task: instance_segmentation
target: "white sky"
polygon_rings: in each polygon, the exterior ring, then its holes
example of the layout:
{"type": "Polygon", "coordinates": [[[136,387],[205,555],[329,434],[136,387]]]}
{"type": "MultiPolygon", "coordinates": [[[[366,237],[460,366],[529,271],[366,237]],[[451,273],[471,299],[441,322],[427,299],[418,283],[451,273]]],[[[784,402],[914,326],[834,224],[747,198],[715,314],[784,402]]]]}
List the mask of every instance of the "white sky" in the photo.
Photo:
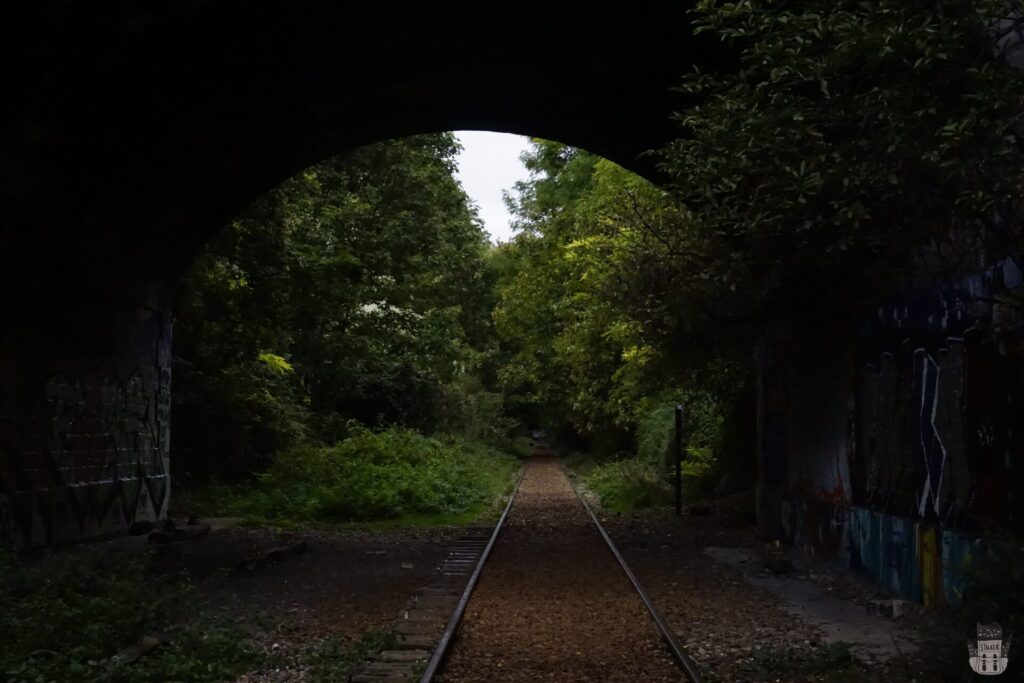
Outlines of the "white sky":
{"type": "Polygon", "coordinates": [[[511,217],[506,208],[502,196],[502,190],[510,190],[516,181],[528,179],[528,173],[518,157],[528,147],[528,138],[516,135],[478,131],[455,131],[464,148],[458,158],[458,178],[466,192],[479,208],[479,214],[493,242],[508,241],[512,234],[509,223],[511,217]]]}

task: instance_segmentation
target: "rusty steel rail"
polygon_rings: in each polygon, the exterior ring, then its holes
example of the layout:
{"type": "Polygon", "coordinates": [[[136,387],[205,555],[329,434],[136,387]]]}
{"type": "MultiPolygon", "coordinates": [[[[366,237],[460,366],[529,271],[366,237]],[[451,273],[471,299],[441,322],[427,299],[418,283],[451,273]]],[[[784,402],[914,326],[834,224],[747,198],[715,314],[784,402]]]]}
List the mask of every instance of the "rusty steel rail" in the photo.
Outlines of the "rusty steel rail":
{"type": "Polygon", "coordinates": [[[579,492],[568,473],[564,472],[575,495],[582,504],[612,553],[625,573],[647,609],[669,649],[691,683],[703,683],[703,679],[696,663],[687,653],[669,624],[653,603],[613,542],[589,504],[579,492]]]}
{"type": "Polygon", "coordinates": [[[484,566],[503,526],[526,472],[528,465],[522,470],[513,490],[488,542],[482,553],[450,618],[432,655],[419,679],[420,683],[430,683],[437,672],[445,656],[460,622],[473,591],[478,581],[484,566]]]}

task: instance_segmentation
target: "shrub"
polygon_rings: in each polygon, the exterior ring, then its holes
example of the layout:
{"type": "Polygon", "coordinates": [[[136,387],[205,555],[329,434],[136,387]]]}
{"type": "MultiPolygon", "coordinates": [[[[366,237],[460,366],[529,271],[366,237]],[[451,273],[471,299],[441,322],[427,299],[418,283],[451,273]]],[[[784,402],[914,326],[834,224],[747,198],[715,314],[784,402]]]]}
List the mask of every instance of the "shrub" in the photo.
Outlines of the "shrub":
{"type": "MultiPolygon", "coordinates": [[[[724,422],[724,418],[717,401],[709,394],[702,392],[681,392],[681,402],[684,407],[684,453],[683,470],[685,495],[690,499],[708,494],[715,486],[720,473],[718,468],[724,422]]],[[[674,476],[675,402],[658,401],[642,415],[637,426],[637,451],[639,459],[660,473],[669,482],[674,476]]]]}
{"type": "Polygon", "coordinates": [[[666,392],[640,408],[636,431],[636,457],[625,457],[593,465],[586,477],[587,486],[598,495],[604,507],[620,512],[672,503],[675,459],[675,401],[669,400],[677,396],[684,407],[684,459],[682,469],[684,498],[691,501],[709,495],[716,485],[720,474],[719,458],[725,421],[718,402],[707,392],[666,392]]]}
{"type": "Polygon", "coordinates": [[[279,454],[268,472],[261,476],[257,488],[237,495],[228,505],[242,514],[265,519],[344,522],[394,518],[407,514],[461,513],[490,500],[505,488],[515,462],[510,456],[472,441],[451,438],[444,440],[424,436],[412,430],[396,428],[377,431],[355,426],[350,436],[332,447],[300,446],[279,454]]]}
{"type": "Polygon", "coordinates": [[[262,353],[256,361],[245,361],[214,371],[207,371],[182,363],[176,364],[172,423],[176,425],[173,454],[180,467],[176,469],[176,481],[183,483],[210,481],[214,478],[239,481],[255,469],[259,470],[271,464],[271,454],[293,443],[304,441],[312,436],[310,412],[300,399],[292,372],[284,370],[288,362],[274,354],[262,353]]]}
{"type": "Polygon", "coordinates": [[[605,463],[594,465],[585,479],[588,488],[598,496],[603,507],[618,512],[627,512],[641,508],[671,503],[672,493],[659,470],[646,461],[636,458],[625,458],[605,463]]]}

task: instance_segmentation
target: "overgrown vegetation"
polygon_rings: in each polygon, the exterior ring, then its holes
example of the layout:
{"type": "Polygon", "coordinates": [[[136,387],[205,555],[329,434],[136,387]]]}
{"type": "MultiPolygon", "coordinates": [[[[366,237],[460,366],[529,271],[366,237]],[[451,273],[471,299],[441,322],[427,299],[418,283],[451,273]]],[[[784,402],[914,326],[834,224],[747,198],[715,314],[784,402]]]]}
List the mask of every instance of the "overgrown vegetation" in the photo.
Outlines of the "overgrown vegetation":
{"type": "Polygon", "coordinates": [[[608,466],[637,486],[657,478],[655,451],[661,450],[665,406],[699,396],[690,488],[728,492],[749,487],[753,468],[751,439],[730,436],[755,429],[747,389],[757,365],[757,336],[769,312],[813,325],[867,304],[909,278],[943,278],[1019,252],[1024,168],[1020,163],[1022,71],[1004,64],[997,34],[1010,5],[996,0],[966,4],[953,0],[924,4],[884,0],[828,3],[703,0],[694,11],[696,29],[719,36],[740,58],[719,71],[690,73],[680,83],[695,104],[677,115],[681,135],[660,153],[661,168],[670,181],[660,189],[591,154],[538,140],[524,159],[533,176],[509,194],[521,233],[501,251],[512,267],[503,273],[495,318],[504,362],[497,373],[510,405],[524,421],[570,426],[598,455],[641,451],[640,464],[608,466]]]}
{"type": "MultiPolygon", "coordinates": [[[[185,280],[176,332],[175,443],[178,477],[238,479],[265,471],[264,488],[316,453],[343,453],[352,426],[412,428],[427,436],[453,434],[495,445],[519,427],[543,429],[570,448],[592,450],[601,462],[628,452],[638,463],[602,465],[594,485],[621,499],[658,500],[657,483],[665,477],[671,405],[687,405],[686,489],[691,497],[747,490],[753,477],[753,401],[748,399],[757,364],[757,339],[769,307],[784,301],[789,316],[818,321],[874,299],[899,276],[933,277],[1021,251],[1019,221],[1024,175],[1020,162],[1022,71],[1005,67],[996,35],[1006,8],[1002,2],[908,4],[892,0],[822,4],[703,1],[693,10],[696,29],[719,36],[740,58],[718,71],[683,74],[680,86],[695,104],[678,114],[679,138],[657,154],[668,182],[659,188],[610,162],[555,142],[535,140],[523,159],[531,175],[506,196],[518,233],[511,242],[492,249],[453,172],[458,145],[450,133],[375,144],[309,168],[258,201],[211,244],[185,280]],[[609,489],[618,476],[623,492],[609,489]]],[[[396,505],[382,494],[374,509],[384,515],[396,505]]],[[[324,512],[333,505],[316,498],[306,506],[324,512]]]]}
{"type": "MultiPolygon", "coordinates": [[[[659,499],[649,488],[665,477],[670,405],[687,405],[687,489],[691,497],[744,490],[752,485],[754,416],[749,387],[757,367],[756,340],[768,307],[785,300],[790,313],[819,320],[878,296],[896,274],[929,275],[972,267],[988,256],[1019,252],[1021,71],[1004,67],[993,32],[1005,8],[1000,2],[910,4],[889,0],[830,3],[704,2],[694,8],[697,30],[718,35],[740,56],[727,70],[684,75],[681,84],[696,104],[678,115],[681,136],[658,157],[669,183],[659,188],[604,159],[554,142],[535,140],[523,159],[532,176],[507,194],[518,231],[512,242],[491,248],[453,172],[457,144],[452,134],[426,135],[372,145],[310,168],[261,199],[213,242],[185,280],[176,336],[175,454],[179,477],[241,479],[254,472],[282,472],[312,452],[342,452],[352,426],[412,428],[428,436],[454,434],[494,445],[520,427],[542,428],[571,449],[591,449],[600,460],[628,452],[639,463],[605,465],[595,484],[607,490],[615,476],[640,499],[659,499]]],[[[379,513],[395,507],[382,495],[379,513]]]]}
{"type": "Polygon", "coordinates": [[[663,154],[663,169],[672,176],[672,192],[698,216],[699,248],[694,268],[753,303],[757,294],[783,296],[806,315],[820,316],[824,308],[865,305],[908,275],[940,277],[977,268],[994,257],[1021,254],[1020,213],[1024,173],[1020,160],[1022,128],[1020,97],[1024,74],[1003,60],[1001,31],[1021,9],[1005,1],[907,3],[896,0],[773,3],[700,1],[695,11],[697,30],[719,36],[739,53],[740,68],[686,75],[681,87],[699,103],[677,116],[684,133],[663,154]]]}
{"type": "Polygon", "coordinates": [[[299,445],[277,455],[269,471],[260,476],[257,485],[219,491],[216,500],[210,502],[218,512],[245,516],[253,520],[291,523],[308,522],[349,522],[433,515],[443,518],[480,510],[508,487],[518,461],[508,454],[480,443],[452,437],[430,438],[408,429],[394,428],[378,431],[356,426],[351,428],[351,436],[332,446],[299,445]]]}
{"type": "Polygon", "coordinates": [[[6,681],[18,682],[79,681],[104,681],[129,683],[158,680],[203,683],[232,680],[255,665],[259,656],[235,627],[221,619],[203,616],[187,576],[153,573],[147,556],[133,557],[81,549],[74,552],[54,552],[41,560],[26,565],[5,555],[0,563],[0,654],[0,668],[6,681]],[[145,654],[132,653],[144,638],[159,639],[159,644],[145,654]]]}
{"type": "Polygon", "coordinates": [[[591,469],[585,479],[586,486],[597,495],[603,508],[616,512],[629,512],[634,510],[657,505],[668,504],[672,501],[672,492],[660,471],[647,463],[632,457],[623,457],[609,462],[597,464],[591,469]]]}
{"type": "MultiPolygon", "coordinates": [[[[619,167],[584,152],[537,139],[524,159],[533,176],[516,187],[508,202],[518,215],[520,234],[500,250],[507,263],[513,264],[499,280],[501,298],[494,313],[502,360],[498,376],[512,412],[525,422],[543,424],[552,432],[582,439],[575,447],[591,450],[598,461],[587,482],[609,507],[626,509],[664,502],[672,471],[673,407],[677,402],[685,405],[686,472],[688,497],[706,495],[716,489],[722,478],[718,463],[726,446],[725,431],[751,429],[753,421],[725,423],[754,366],[749,347],[741,350],[740,336],[723,335],[716,343],[700,344],[695,334],[712,334],[701,321],[711,290],[675,289],[687,274],[674,245],[685,251],[695,229],[692,215],[663,191],[619,167]],[[656,225],[673,232],[668,249],[652,228],[656,225]]],[[[740,460],[738,470],[750,464],[740,460]]]]}
{"type": "Polygon", "coordinates": [[[682,402],[678,404],[654,400],[647,402],[650,407],[643,412],[635,428],[636,438],[636,453],[621,453],[595,463],[585,473],[585,483],[600,499],[602,506],[614,511],[621,512],[672,503],[676,452],[675,437],[675,405],[684,406],[682,468],[684,501],[688,503],[716,494],[721,480],[719,454],[723,446],[725,420],[713,398],[705,394],[677,392],[682,402]]]}
{"type": "Polygon", "coordinates": [[[491,317],[495,283],[486,235],[453,173],[458,144],[450,133],[379,143],[318,164],[280,185],[234,221],[210,244],[183,280],[176,329],[174,456],[181,503],[210,514],[243,514],[251,519],[279,523],[356,521],[434,516],[451,521],[478,510],[503,487],[512,464],[503,452],[512,449],[517,423],[505,413],[504,396],[494,389],[495,356],[491,317]]]}
{"type": "Polygon", "coordinates": [[[179,482],[203,481],[214,475],[229,483],[272,468],[274,456],[301,444],[329,446],[350,437],[352,424],[373,427],[402,426],[428,434],[440,430],[494,441],[506,438],[511,424],[504,418],[502,396],[486,390],[483,380],[492,372],[490,322],[493,279],[487,266],[488,240],[453,173],[458,144],[450,133],[374,144],[321,163],[293,177],[255,203],[216,237],[184,278],[175,329],[174,457],[179,482]]]}

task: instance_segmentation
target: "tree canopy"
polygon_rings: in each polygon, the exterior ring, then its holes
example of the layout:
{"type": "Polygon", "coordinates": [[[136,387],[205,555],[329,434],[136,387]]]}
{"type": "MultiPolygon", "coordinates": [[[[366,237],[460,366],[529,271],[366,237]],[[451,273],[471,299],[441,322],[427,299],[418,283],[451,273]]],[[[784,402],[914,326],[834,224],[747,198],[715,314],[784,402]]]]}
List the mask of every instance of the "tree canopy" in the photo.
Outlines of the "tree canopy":
{"type": "Polygon", "coordinates": [[[1013,4],[999,1],[908,3],[891,0],[844,1],[831,3],[703,0],[695,9],[697,31],[714,33],[739,51],[742,66],[734,72],[686,74],[681,87],[700,103],[677,116],[682,135],[664,151],[662,167],[671,177],[675,195],[700,217],[701,232],[723,246],[713,271],[739,288],[791,286],[789,290],[828,292],[834,305],[837,291],[863,303],[913,270],[929,276],[975,268],[987,257],[1020,254],[1020,213],[1024,174],[1020,161],[1022,73],[1004,62],[998,31],[1013,4]]]}
{"type": "Polygon", "coordinates": [[[556,142],[534,139],[523,160],[531,175],[507,193],[517,235],[508,243],[492,247],[453,174],[458,143],[450,133],[379,143],[324,162],[285,182],[235,221],[208,247],[183,283],[177,330],[176,449],[231,456],[241,472],[288,444],[303,441],[335,442],[360,425],[505,435],[513,425],[548,428],[573,443],[610,452],[641,451],[653,462],[665,448],[668,408],[686,404],[694,459],[714,463],[727,448],[752,451],[748,441],[728,447],[727,439],[753,431],[752,378],[758,365],[757,342],[769,305],[815,321],[846,314],[915,278],[948,277],[1021,252],[1020,215],[1024,176],[1020,161],[1024,75],[1004,60],[1005,26],[1019,23],[1005,3],[944,0],[924,5],[885,0],[831,2],[701,1],[692,13],[698,31],[720,36],[740,57],[723,71],[685,73],[679,84],[696,104],[676,116],[680,136],[657,154],[666,182],[658,187],[601,158],[556,142]]]}
{"type": "MultiPolygon", "coordinates": [[[[475,365],[489,343],[492,278],[485,262],[489,245],[473,210],[452,174],[458,141],[449,133],[381,143],[323,162],[286,181],[225,228],[203,253],[183,283],[176,328],[176,448],[233,460],[244,470],[290,442],[308,438],[330,442],[344,435],[349,419],[370,425],[399,424],[431,430],[443,417],[445,386],[475,365]]],[[[200,468],[203,458],[189,458],[200,468]]]]}

